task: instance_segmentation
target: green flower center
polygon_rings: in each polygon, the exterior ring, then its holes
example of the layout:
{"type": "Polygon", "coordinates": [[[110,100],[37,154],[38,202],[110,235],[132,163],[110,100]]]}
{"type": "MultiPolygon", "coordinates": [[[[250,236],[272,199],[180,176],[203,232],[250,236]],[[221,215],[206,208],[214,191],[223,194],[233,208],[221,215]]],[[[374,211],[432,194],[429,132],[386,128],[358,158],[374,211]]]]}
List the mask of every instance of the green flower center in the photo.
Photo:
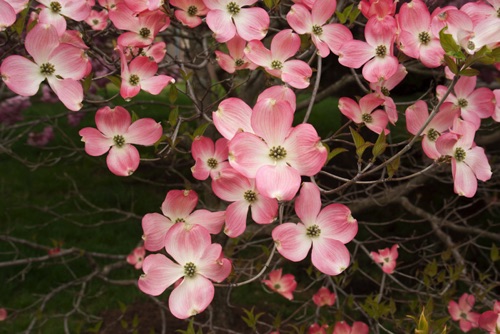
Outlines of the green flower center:
{"type": "Polygon", "coordinates": [[[372,116],[369,114],[364,113],[361,117],[362,117],[362,121],[365,123],[371,123],[373,120],[372,116]]]}
{"type": "Polygon", "coordinates": [[[113,140],[115,144],[115,146],[120,147],[124,146],[125,144],[125,140],[123,136],[121,135],[115,135],[113,138],[113,140]]]}
{"type": "Polygon", "coordinates": [[[96,25],[99,23],[99,20],[97,19],[93,19],[92,22],[95,26],[96,25]]]}
{"type": "Polygon", "coordinates": [[[195,16],[198,12],[198,8],[195,6],[192,5],[188,7],[187,12],[189,16],[195,16]]]}
{"type": "Polygon", "coordinates": [[[318,225],[314,224],[315,225],[309,226],[306,230],[306,235],[312,238],[316,238],[320,236],[321,232],[321,230],[318,225]]]}
{"type": "Polygon", "coordinates": [[[468,106],[468,101],[465,99],[462,98],[458,100],[458,106],[461,106],[459,107],[464,108],[468,106]]]}
{"type": "Polygon", "coordinates": [[[247,202],[252,203],[256,201],[257,199],[257,195],[254,191],[250,190],[247,190],[244,194],[244,198],[247,202]]]}
{"type": "Polygon", "coordinates": [[[144,38],[148,38],[149,37],[151,33],[150,29],[149,29],[145,27],[144,27],[140,29],[139,34],[140,36],[144,38]]]}
{"type": "Polygon", "coordinates": [[[440,133],[436,130],[432,128],[430,128],[427,133],[427,136],[429,140],[433,142],[437,140],[437,139],[440,135],[440,133]]]}
{"type": "Polygon", "coordinates": [[[243,59],[237,58],[239,59],[234,60],[236,61],[234,62],[236,67],[243,66],[245,63],[243,59]]]}
{"type": "Polygon", "coordinates": [[[376,49],[376,56],[383,58],[384,57],[387,55],[387,47],[384,45],[378,45],[376,49]]]}
{"type": "Polygon", "coordinates": [[[281,288],[280,284],[276,283],[277,284],[273,284],[275,285],[273,286],[275,290],[279,290],[281,288]]]}
{"type": "Polygon", "coordinates": [[[312,30],[313,34],[318,35],[316,36],[321,36],[323,32],[323,30],[321,26],[317,25],[313,25],[312,30]]]}
{"type": "Polygon", "coordinates": [[[473,50],[475,49],[475,45],[473,41],[468,41],[467,46],[467,47],[469,50],[473,50]]]}
{"type": "Polygon", "coordinates": [[[278,147],[273,146],[270,150],[269,156],[275,160],[280,160],[285,158],[286,157],[287,153],[286,149],[281,146],[276,146],[278,147]]]}
{"type": "Polygon", "coordinates": [[[385,87],[381,87],[381,91],[384,96],[390,96],[390,91],[389,89],[385,87]]]}
{"type": "Polygon", "coordinates": [[[184,265],[184,272],[185,276],[189,277],[193,277],[196,273],[196,267],[194,263],[190,262],[189,262],[184,265]]]}
{"type": "Polygon", "coordinates": [[[234,16],[240,12],[240,6],[238,5],[234,2],[231,2],[227,4],[227,9],[230,14],[234,16]]]}
{"type": "Polygon", "coordinates": [[[466,154],[465,150],[459,147],[455,149],[454,156],[457,162],[461,162],[462,161],[466,158],[466,154]]]}
{"type": "Polygon", "coordinates": [[[55,13],[59,13],[61,11],[62,7],[60,3],[58,2],[51,2],[49,5],[50,9],[55,13]]]}
{"type": "Polygon", "coordinates": [[[175,221],[175,223],[185,223],[185,220],[182,218],[177,218],[175,221]]]}
{"type": "Polygon", "coordinates": [[[214,158],[209,158],[207,161],[207,165],[212,169],[216,168],[218,165],[218,161],[214,158]]]}
{"type": "Polygon", "coordinates": [[[281,61],[277,60],[273,60],[271,63],[271,68],[275,70],[281,70],[283,67],[283,63],[281,61]]]}
{"type": "Polygon", "coordinates": [[[428,32],[424,31],[419,33],[418,37],[421,44],[426,45],[431,41],[431,37],[428,32]]]}
{"type": "Polygon", "coordinates": [[[42,74],[46,76],[52,75],[55,71],[55,66],[50,63],[43,63],[40,67],[41,74],[42,74]]]}
{"type": "Polygon", "coordinates": [[[134,74],[132,74],[129,79],[129,81],[130,85],[135,86],[139,84],[140,79],[138,75],[134,74]]]}

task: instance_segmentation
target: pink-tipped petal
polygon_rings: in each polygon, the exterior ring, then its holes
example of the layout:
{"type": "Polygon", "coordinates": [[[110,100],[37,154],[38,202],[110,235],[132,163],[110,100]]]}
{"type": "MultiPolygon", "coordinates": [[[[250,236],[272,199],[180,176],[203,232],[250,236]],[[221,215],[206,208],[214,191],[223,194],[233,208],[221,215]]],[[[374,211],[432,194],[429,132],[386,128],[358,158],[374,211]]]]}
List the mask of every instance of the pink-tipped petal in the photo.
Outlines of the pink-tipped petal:
{"type": "Polygon", "coordinates": [[[321,208],[321,196],[318,187],[314,184],[310,182],[306,182],[302,184],[300,192],[295,201],[295,211],[300,220],[304,223],[305,226],[309,226],[315,223],[317,217],[320,212],[321,208]]]}
{"type": "Polygon", "coordinates": [[[320,237],[313,239],[313,243],[311,256],[311,260],[314,266],[320,271],[328,275],[337,275],[343,272],[348,267],[350,260],[350,256],[349,252],[344,244],[337,240],[325,238],[321,236],[320,237]]]}
{"type": "Polygon", "coordinates": [[[273,37],[270,50],[272,54],[273,60],[278,60],[283,62],[289,58],[293,57],[300,47],[300,37],[296,34],[290,29],[286,29],[281,31],[273,37]]]}
{"type": "Polygon", "coordinates": [[[263,195],[270,198],[274,198],[280,201],[285,201],[293,199],[300,186],[301,178],[299,172],[295,169],[287,165],[281,165],[273,166],[271,165],[261,166],[256,175],[256,185],[259,192],[263,195]]]}
{"type": "Polygon", "coordinates": [[[131,117],[129,113],[125,108],[118,106],[112,109],[106,106],[98,110],[95,117],[97,129],[102,132],[105,136],[113,138],[112,137],[118,134],[122,135],[127,132],[129,127],[131,124],[131,117]]]}
{"type": "Polygon", "coordinates": [[[179,286],[173,290],[169,298],[169,309],[174,316],[180,319],[185,319],[200,313],[204,311],[212,301],[214,296],[214,286],[209,280],[201,275],[196,275],[193,277],[185,277],[179,286]]]}
{"type": "Polygon", "coordinates": [[[185,219],[193,211],[196,206],[198,202],[198,196],[196,192],[192,190],[170,190],[167,194],[162,204],[161,209],[163,214],[167,217],[174,221],[180,218],[185,219]]]}
{"type": "Polygon", "coordinates": [[[261,224],[269,224],[275,221],[277,214],[278,207],[278,203],[276,199],[271,199],[259,194],[257,201],[251,204],[251,210],[252,218],[256,223],[261,224]]]}
{"type": "Polygon", "coordinates": [[[145,293],[155,296],[157,296],[164,292],[166,289],[184,275],[183,267],[173,262],[165,256],[161,254],[151,254],[144,259],[142,267],[145,274],[141,276],[138,283],[139,289],[145,293]]]}
{"type": "Polygon", "coordinates": [[[277,101],[269,99],[265,99],[260,101],[255,105],[251,119],[252,127],[256,134],[257,134],[264,139],[269,147],[278,146],[282,144],[290,131],[292,125],[294,112],[288,102],[284,101],[277,101]]]}
{"type": "Polygon", "coordinates": [[[230,15],[225,12],[221,10],[212,10],[207,13],[206,22],[210,29],[214,32],[216,40],[221,43],[226,42],[235,36],[236,32],[236,28],[234,24],[230,15]]]}
{"type": "Polygon", "coordinates": [[[49,85],[60,100],[68,109],[73,111],[77,111],[81,109],[83,105],[82,103],[83,99],[83,88],[80,82],[72,79],[59,79],[55,77],[49,77],[48,80],[49,85]]]}
{"type": "Polygon", "coordinates": [[[82,140],[85,144],[85,149],[86,153],[92,156],[99,156],[104,154],[109,151],[110,147],[114,145],[114,142],[112,138],[105,137],[101,132],[94,128],[87,127],[79,131],[79,135],[82,136],[82,140]]]}
{"type": "Polygon", "coordinates": [[[170,254],[174,260],[182,265],[184,265],[189,262],[197,263],[198,260],[202,257],[205,250],[211,243],[211,238],[209,233],[202,225],[190,225],[182,223],[175,223],[169,230],[166,235],[165,242],[165,248],[168,254],[170,254]]]}
{"type": "Polygon", "coordinates": [[[281,78],[282,80],[291,86],[298,89],[304,89],[308,87],[310,83],[310,78],[312,75],[312,70],[310,66],[306,62],[299,60],[288,60],[283,66],[281,78]]]}
{"type": "Polygon", "coordinates": [[[233,203],[228,206],[226,210],[226,224],[224,229],[224,233],[228,236],[232,238],[238,237],[245,231],[246,227],[247,216],[249,207],[249,203],[245,200],[241,200],[233,203]]]}
{"type": "Polygon", "coordinates": [[[209,233],[214,234],[218,234],[222,229],[224,223],[225,217],[225,211],[210,212],[210,211],[203,209],[194,211],[187,220],[187,223],[192,224],[196,224],[204,227],[209,233]]]}
{"type": "Polygon", "coordinates": [[[235,134],[241,130],[245,132],[253,133],[253,130],[251,126],[251,118],[252,110],[243,100],[236,98],[228,98],[220,103],[217,111],[213,112],[213,122],[220,134],[230,141],[235,135],[235,134]]]}
{"type": "Polygon", "coordinates": [[[261,40],[266,36],[268,28],[269,28],[270,20],[268,13],[264,9],[257,7],[250,8],[243,8],[238,15],[233,17],[237,32],[240,37],[247,41],[256,40],[261,40]]]}
{"type": "Polygon", "coordinates": [[[40,84],[45,78],[40,72],[39,66],[31,61],[21,56],[16,55],[12,55],[3,60],[0,68],[1,76],[0,76],[8,87],[17,94],[24,96],[32,96],[36,94],[39,88],[40,84]]]}
{"type": "Polygon", "coordinates": [[[293,29],[296,33],[301,34],[311,33],[313,24],[312,19],[311,12],[306,7],[301,4],[294,4],[291,8],[286,17],[288,23],[293,29]]]}
{"type": "Polygon", "coordinates": [[[242,133],[238,133],[229,143],[229,162],[233,168],[247,177],[251,178],[255,178],[258,171],[263,165],[273,165],[275,161],[270,156],[270,149],[262,139],[254,134],[244,132],[242,133]]]}
{"type": "Polygon", "coordinates": [[[300,124],[293,129],[283,145],[287,151],[286,162],[299,172],[300,175],[312,176],[318,173],[326,162],[327,155],[327,151],[321,142],[321,138],[317,134],[315,128],[310,124],[300,124]]]}
{"type": "Polygon", "coordinates": [[[278,252],[283,256],[289,260],[296,262],[303,260],[307,255],[311,246],[311,239],[306,234],[306,227],[302,224],[285,223],[273,229],[272,236],[275,243],[276,243],[278,252]]]}
{"type": "Polygon", "coordinates": [[[324,237],[338,240],[345,244],[351,241],[358,232],[358,225],[356,220],[352,218],[350,210],[344,204],[330,204],[323,209],[319,214],[315,223],[321,228],[321,236],[324,237]]]}
{"type": "Polygon", "coordinates": [[[142,145],[146,146],[150,146],[157,142],[160,138],[162,134],[162,128],[161,124],[150,118],[143,118],[145,119],[140,119],[131,124],[127,132],[123,135],[127,143],[142,145]]]}
{"type": "Polygon", "coordinates": [[[165,237],[167,233],[170,228],[174,224],[171,220],[164,216],[160,214],[156,213],[148,213],[143,217],[142,222],[144,245],[145,248],[150,251],[159,251],[165,247],[165,237]]]}
{"type": "Polygon", "coordinates": [[[124,146],[120,148],[114,145],[110,150],[106,160],[108,167],[112,173],[118,176],[129,176],[135,172],[138,167],[140,162],[140,158],[139,153],[134,146],[129,144],[125,144],[124,146]]]}

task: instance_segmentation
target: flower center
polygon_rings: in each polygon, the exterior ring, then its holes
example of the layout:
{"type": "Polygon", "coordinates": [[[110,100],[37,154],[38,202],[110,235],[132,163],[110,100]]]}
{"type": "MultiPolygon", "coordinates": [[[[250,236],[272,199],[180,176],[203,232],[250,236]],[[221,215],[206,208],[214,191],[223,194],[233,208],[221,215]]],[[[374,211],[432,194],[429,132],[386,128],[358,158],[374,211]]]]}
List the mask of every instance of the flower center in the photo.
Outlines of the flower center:
{"type": "Polygon", "coordinates": [[[312,238],[316,238],[320,236],[321,232],[321,230],[318,225],[314,224],[315,225],[309,226],[306,230],[306,235],[312,238]]]}
{"type": "Polygon", "coordinates": [[[273,287],[275,288],[273,289],[279,290],[281,288],[280,284],[276,283],[276,285],[275,283],[273,287]]]}
{"type": "Polygon", "coordinates": [[[371,123],[373,120],[372,116],[369,114],[366,113],[362,114],[362,121],[365,123],[371,123]]]}
{"type": "Polygon", "coordinates": [[[427,136],[429,140],[433,142],[437,140],[437,139],[440,135],[440,133],[436,130],[432,128],[430,128],[427,133],[427,136]]]}
{"type": "Polygon", "coordinates": [[[244,198],[247,202],[252,203],[256,201],[257,199],[257,195],[254,191],[250,190],[247,190],[244,194],[244,198]]]}
{"type": "Polygon", "coordinates": [[[381,87],[381,91],[384,96],[390,96],[390,91],[389,89],[385,87],[381,87]]]}
{"type": "Polygon", "coordinates": [[[281,70],[283,67],[283,63],[281,61],[277,60],[273,60],[271,63],[271,65],[272,69],[279,70],[281,70]]]}
{"type": "Polygon", "coordinates": [[[238,58],[238,59],[235,60],[235,66],[237,67],[245,65],[243,64],[245,63],[243,59],[238,58]]]}
{"type": "Polygon", "coordinates": [[[466,153],[464,149],[460,147],[459,147],[455,149],[455,151],[454,156],[457,162],[460,162],[464,160],[466,156],[466,153]]]}
{"type": "Polygon", "coordinates": [[[318,25],[313,25],[312,30],[313,34],[317,35],[318,36],[322,35],[323,31],[322,27],[318,25]]]}
{"type": "Polygon", "coordinates": [[[500,8],[498,8],[497,11],[497,17],[499,17],[500,19],[500,8]]]}
{"type": "Polygon", "coordinates": [[[182,218],[177,218],[175,221],[175,223],[185,223],[185,220],[182,218]]]}
{"type": "Polygon", "coordinates": [[[475,45],[473,41],[468,41],[467,46],[467,47],[469,50],[473,50],[475,49],[475,45]]]}
{"type": "Polygon", "coordinates": [[[50,9],[55,13],[59,13],[61,11],[62,7],[60,3],[58,2],[51,2],[49,5],[50,9]]]}
{"type": "Polygon", "coordinates": [[[96,25],[99,23],[99,20],[97,19],[93,19],[92,22],[95,26],[96,25]]]}
{"type": "Polygon", "coordinates": [[[198,10],[196,6],[191,5],[191,6],[188,7],[187,12],[189,16],[195,16],[197,14],[198,10]]]}
{"type": "Polygon", "coordinates": [[[189,277],[193,277],[196,273],[196,267],[194,263],[190,262],[189,262],[184,265],[184,272],[185,276],[189,277]]]}
{"type": "Polygon", "coordinates": [[[121,135],[115,135],[113,138],[113,140],[115,144],[117,147],[121,147],[125,145],[125,140],[123,136],[121,135]]]}
{"type": "Polygon", "coordinates": [[[144,38],[148,38],[149,37],[151,33],[150,29],[149,29],[145,27],[144,27],[140,29],[139,34],[140,36],[144,38]]]}
{"type": "Polygon", "coordinates": [[[238,5],[234,2],[231,2],[227,4],[227,8],[228,12],[232,15],[235,15],[239,13],[240,11],[240,6],[238,5]]]}
{"type": "Polygon", "coordinates": [[[286,149],[281,146],[273,146],[270,150],[269,156],[274,159],[276,160],[280,160],[285,158],[287,154],[286,149]]]}
{"type": "Polygon", "coordinates": [[[382,58],[386,56],[387,52],[387,47],[384,45],[378,45],[376,49],[376,56],[377,56],[382,58]]]}
{"type": "Polygon", "coordinates": [[[419,33],[418,37],[421,43],[421,44],[426,45],[431,41],[431,38],[428,32],[424,31],[419,33]]]}
{"type": "Polygon", "coordinates": [[[134,74],[132,74],[129,79],[129,81],[130,85],[135,86],[139,84],[140,79],[138,75],[134,74]]]}
{"type": "Polygon", "coordinates": [[[43,63],[40,67],[41,74],[42,74],[46,76],[52,75],[55,71],[55,66],[50,63],[43,63]]]}
{"type": "Polygon", "coordinates": [[[468,106],[468,101],[465,99],[462,98],[458,100],[458,106],[461,106],[459,107],[464,108],[468,106]]]}
{"type": "Polygon", "coordinates": [[[214,158],[209,158],[207,161],[207,165],[212,169],[216,168],[218,165],[218,161],[214,158]]]}

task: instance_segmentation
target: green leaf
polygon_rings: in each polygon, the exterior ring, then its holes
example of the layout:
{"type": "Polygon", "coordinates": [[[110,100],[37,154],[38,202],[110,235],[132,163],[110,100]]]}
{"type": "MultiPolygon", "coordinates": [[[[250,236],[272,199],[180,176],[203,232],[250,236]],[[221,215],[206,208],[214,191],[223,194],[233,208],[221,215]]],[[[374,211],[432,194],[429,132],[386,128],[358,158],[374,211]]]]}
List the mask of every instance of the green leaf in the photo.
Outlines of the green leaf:
{"type": "Polygon", "coordinates": [[[351,4],[344,9],[343,12],[336,11],[336,14],[341,24],[345,24],[354,6],[354,4],[351,4]]]}
{"type": "Polygon", "coordinates": [[[495,62],[500,62],[500,47],[498,47],[492,50],[490,55],[495,59],[495,62]]]}
{"type": "Polygon", "coordinates": [[[327,162],[329,161],[336,156],[341,153],[349,151],[347,149],[343,148],[336,148],[329,152],[329,153],[327,157],[327,162]]]}
{"type": "Polygon", "coordinates": [[[91,72],[84,80],[82,86],[85,94],[90,89],[92,82],[93,74],[95,73],[91,72]]]}
{"type": "Polygon", "coordinates": [[[264,2],[263,0],[264,4],[267,8],[272,9],[273,7],[273,2],[275,1],[271,0],[264,0],[264,2]]]}
{"type": "Polygon", "coordinates": [[[136,121],[140,118],[138,114],[134,111],[132,109],[131,116],[132,116],[131,119],[132,123],[136,121]]]}
{"type": "Polygon", "coordinates": [[[121,86],[121,78],[117,76],[110,76],[106,77],[109,81],[117,87],[120,88],[121,86]]]}
{"type": "Polygon", "coordinates": [[[389,163],[387,165],[387,169],[388,177],[391,178],[392,178],[399,168],[400,164],[400,156],[398,156],[398,157],[389,163]]]}
{"type": "Polygon", "coordinates": [[[459,71],[458,67],[455,61],[449,56],[445,54],[444,56],[444,60],[446,64],[450,70],[453,74],[457,75],[459,71]]]}
{"type": "Polygon", "coordinates": [[[479,75],[480,72],[478,70],[471,68],[466,68],[468,69],[461,70],[459,73],[459,75],[464,76],[470,76],[470,77],[479,75]]]}
{"type": "Polygon", "coordinates": [[[367,148],[372,146],[374,145],[370,142],[366,142],[355,150],[357,154],[359,159],[361,160],[364,152],[367,148]]]}
{"type": "Polygon", "coordinates": [[[499,250],[495,244],[492,244],[491,250],[490,253],[490,259],[494,262],[495,262],[500,259],[499,254],[499,250]]]}
{"type": "Polygon", "coordinates": [[[437,273],[437,262],[434,258],[432,262],[427,264],[424,270],[424,274],[429,275],[427,276],[434,277],[437,273]]]}
{"type": "Polygon", "coordinates": [[[193,134],[194,139],[195,138],[199,136],[202,136],[207,128],[210,124],[211,123],[203,123],[197,128],[195,130],[193,134]]]}
{"type": "Polygon", "coordinates": [[[133,328],[137,328],[139,324],[139,318],[137,313],[135,314],[134,315],[132,322],[132,326],[133,328]]]}
{"type": "Polygon", "coordinates": [[[418,321],[417,328],[415,331],[415,334],[428,334],[429,332],[429,327],[428,322],[425,315],[425,309],[423,309],[420,316],[418,321]]]}
{"type": "Polygon", "coordinates": [[[179,110],[177,106],[175,108],[171,109],[168,120],[171,125],[174,126],[177,124],[179,114],[179,110]]]}
{"type": "Polygon", "coordinates": [[[120,323],[122,328],[125,329],[127,329],[129,326],[126,320],[125,319],[121,319],[120,323]]]}
{"type": "Polygon", "coordinates": [[[375,159],[383,153],[387,147],[385,131],[382,131],[376,141],[372,149],[373,158],[375,159]]]}
{"type": "Polygon", "coordinates": [[[127,307],[123,302],[119,301],[118,302],[119,308],[122,314],[126,312],[127,308],[127,307]]]}
{"type": "Polygon", "coordinates": [[[447,27],[444,27],[439,33],[440,43],[445,52],[449,55],[456,58],[461,59],[465,59],[465,56],[462,51],[460,45],[458,45],[451,34],[444,33],[447,29],[447,27]]]}
{"type": "Polygon", "coordinates": [[[27,15],[30,8],[29,4],[19,15],[17,20],[16,21],[11,27],[11,29],[15,31],[19,36],[21,36],[23,32],[26,20],[27,15]]]}
{"type": "Polygon", "coordinates": [[[193,72],[190,72],[188,73],[181,69],[180,72],[181,76],[186,82],[189,81],[189,80],[193,74],[193,72]]]}
{"type": "Polygon", "coordinates": [[[172,105],[177,100],[178,96],[178,91],[176,86],[175,85],[171,85],[170,87],[169,96],[169,101],[172,105]]]}
{"type": "Polygon", "coordinates": [[[358,8],[357,6],[353,6],[353,7],[350,12],[348,16],[350,24],[354,23],[357,18],[361,12],[358,8]]]}

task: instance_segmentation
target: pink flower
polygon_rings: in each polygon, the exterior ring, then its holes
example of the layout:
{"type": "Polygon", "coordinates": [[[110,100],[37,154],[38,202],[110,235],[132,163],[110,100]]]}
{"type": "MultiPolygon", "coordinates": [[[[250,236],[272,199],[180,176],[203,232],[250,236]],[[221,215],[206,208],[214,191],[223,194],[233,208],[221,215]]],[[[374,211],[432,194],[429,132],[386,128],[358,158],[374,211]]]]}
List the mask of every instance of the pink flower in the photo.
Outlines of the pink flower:
{"type": "Polygon", "coordinates": [[[458,303],[453,300],[449,302],[448,309],[450,315],[454,321],[459,321],[460,329],[464,332],[468,332],[470,329],[478,327],[479,314],[471,311],[474,305],[475,301],[475,296],[464,293],[460,298],[458,303]]]}
{"type": "Polygon", "coordinates": [[[225,216],[225,211],[213,212],[204,209],[193,211],[198,203],[198,196],[196,192],[192,190],[170,190],[167,194],[162,204],[161,208],[162,214],[154,213],[149,213],[144,216],[142,220],[142,225],[144,233],[143,237],[145,248],[150,251],[157,251],[165,247],[165,239],[168,232],[172,226],[178,223],[185,226],[200,225],[204,227],[207,231],[213,234],[217,234],[221,231],[225,216]]]}
{"type": "Polygon", "coordinates": [[[394,16],[396,9],[397,1],[391,0],[361,0],[358,6],[361,12],[365,17],[369,19],[374,16],[380,19],[382,19],[387,16],[394,16]]]}
{"type": "Polygon", "coordinates": [[[229,143],[229,161],[232,167],[248,178],[255,178],[258,191],[266,197],[282,200],[291,200],[299,189],[302,175],[310,176],[318,173],[324,164],[327,153],[318,136],[315,129],[309,124],[301,124],[294,128],[292,126],[294,112],[287,101],[277,101],[273,99],[263,99],[257,103],[251,115],[251,127],[255,133],[243,132],[237,133],[229,143]]]}
{"type": "Polygon", "coordinates": [[[487,331],[491,334],[497,334],[500,330],[500,301],[495,301],[494,307],[492,311],[487,311],[482,314],[479,318],[478,322],[479,328],[485,329],[487,331]]]}
{"type": "Polygon", "coordinates": [[[113,174],[120,176],[129,176],[136,170],[139,165],[140,160],[139,151],[131,144],[150,146],[160,139],[162,132],[161,124],[150,118],[146,118],[131,122],[131,117],[128,111],[122,107],[118,106],[113,109],[108,107],[104,107],[98,110],[95,117],[97,129],[88,127],[81,130],[79,133],[85,143],[85,151],[92,156],[99,156],[104,154],[109,151],[106,161],[108,167],[113,174]]]}
{"type": "Polygon", "coordinates": [[[457,119],[451,131],[439,137],[436,143],[436,147],[439,153],[443,155],[447,155],[451,157],[453,180],[454,178],[454,191],[458,194],[469,198],[473,197],[477,190],[477,179],[484,181],[491,179],[492,172],[483,148],[475,146],[473,141],[475,133],[475,126],[468,122],[457,119]]]}
{"type": "Polygon", "coordinates": [[[29,132],[28,137],[27,144],[31,146],[38,147],[42,147],[46,145],[52,140],[54,139],[54,132],[52,126],[46,126],[43,130],[43,131],[38,133],[34,132],[29,132]]]}
{"type": "Polygon", "coordinates": [[[400,10],[397,18],[400,30],[399,39],[401,51],[410,57],[420,60],[423,65],[432,68],[440,66],[442,62],[444,51],[440,44],[439,38],[432,33],[431,28],[431,17],[426,4],[420,0],[414,0],[409,3],[404,3],[400,10]]]}
{"type": "Polygon", "coordinates": [[[254,4],[258,0],[204,0],[205,5],[209,10],[206,17],[206,22],[209,28],[214,32],[216,40],[221,43],[226,42],[231,39],[237,34],[246,41],[257,40],[263,39],[267,33],[270,21],[269,16],[265,10],[258,7],[247,8],[243,7],[254,4]]]}
{"type": "Polygon", "coordinates": [[[0,321],[4,321],[7,317],[7,312],[5,308],[0,308],[0,321]]]}
{"type": "Polygon", "coordinates": [[[89,15],[85,21],[88,25],[89,24],[92,29],[97,31],[102,30],[107,26],[108,14],[106,10],[103,10],[99,12],[95,10],[92,10],[89,15]]]}
{"type": "Polygon", "coordinates": [[[248,211],[251,207],[252,219],[259,224],[269,224],[273,222],[277,216],[278,204],[277,200],[266,197],[260,194],[256,188],[255,180],[247,178],[236,171],[232,167],[227,167],[219,172],[217,177],[213,177],[212,188],[216,196],[226,201],[233,202],[226,208],[226,226],[224,230],[225,234],[232,238],[240,235],[245,231],[248,211]]]}
{"type": "Polygon", "coordinates": [[[374,261],[382,265],[382,269],[385,273],[390,274],[394,272],[396,265],[396,261],[398,257],[398,253],[397,249],[400,247],[396,244],[389,248],[382,249],[377,252],[371,252],[370,254],[374,261]]]}
{"type": "Polygon", "coordinates": [[[316,323],[315,323],[311,325],[308,330],[308,334],[327,334],[327,330],[329,326],[326,324],[320,325],[316,323]]]}
{"type": "Polygon", "coordinates": [[[335,323],[335,326],[333,334],[368,334],[369,330],[368,326],[364,323],[358,321],[354,322],[352,327],[347,324],[346,322],[342,321],[335,323]]]}
{"type": "Polygon", "coordinates": [[[390,91],[400,83],[404,79],[407,74],[406,68],[401,64],[399,64],[396,73],[386,80],[382,78],[376,82],[370,83],[370,87],[376,94],[376,96],[384,100],[383,106],[391,123],[395,124],[398,119],[398,111],[395,104],[393,100],[390,96],[390,91]]]}
{"type": "Polygon", "coordinates": [[[146,254],[146,251],[143,245],[139,247],[137,247],[127,256],[126,260],[127,262],[135,267],[135,269],[141,269],[142,267],[144,258],[146,254]]]}
{"type": "Polygon", "coordinates": [[[174,14],[175,16],[181,23],[190,28],[194,28],[202,23],[201,16],[207,15],[208,9],[205,5],[202,0],[170,0],[170,5],[177,7],[174,14]]]}
{"type": "Polygon", "coordinates": [[[394,20],[390,15],[385,18],[386,22],[382,26],[376,17],[370,18],[365,28],[365,34],[366,42],[355,40],[348,41],[341,47],[339,55],[339,63],[347,67],[354,68],[359,68],[364,65],[362,72],[364,78],[370,82],[376,82],[381,79],[388,80],[397,70],[399,62],[393,54],[393,46],[395,38],[395,30],[396,25],[394,20]]]}
{"type": "Polygon", "coordinates": [[[254,64],[245,56],[244,50],[247,42],[237,35],[235,35],[232,39],[226,42],[229,53],[228,55],[220,51],[215,51],[217,61],[220,67],[229,73],[233,73],[237,70],[246,69],[254,69],[258,66],[254,64]]]}
{"type": "Polygon", "coordinates": [[[293,5],[287,15],[287,20],[291,27],[299,34],[309,34],[314,44],[318,50],[319,55],[324,58],[331,52],[338,55],[341,46],[347,41],[353,39],[352,34],[348,28],[340,24],[326,24],[335,11],[336,5],[336,0],[317,0],[312,7],[312,13],[306,6],[299,4],[293,5]]]}
{"type": "Polygon", "coordinates": [[[16,93],[23,96],[34,96],[39,89],[40,83],[46,79],[52,89],[68,109],[76,111],[82,108],[83,88],[78,80],[82,79],[87,71],[88,60],[81,49],[69,44],[59,42],[59,37],[56,30],[52,25],[38,24],[27,34],[25,45],[27,51],[32,56],[34,61],[29,60],[21,56],[13,55],[6,58],[2,63],[0,69],[2,79],[9,88],[16,93]]]}
{"type": "Polygon", "coordinates": [[[357,124],[364,124],[372,131],[379,134],[383,131],[388,135],[389,131],[386,127],[388,123],[388,116],[383,110],[379,109],[372,111],[383,103],[384,103],[384,100],[380,98],[374,93],[363,96],[359,101],[359,105],[353,100],[351,98],[343,97],[339,99],[339,108],[342,113],[357,124]]]}
{"type": "Polygon", "coordinates": [[[228,139],[223,138],[218,139],[215,144],[209,137],[199,136],[193,140],[191,150],[193,158],[196,162],[194,166],[191,169],[194,177],[199,180],[205,180],[210,176],[212,179],[218,176],[219,171],[229,166],[228,160],[228,139]]]}
{"type": "Polygon", "coordinates": [[[293,300],[293,293],[297,286],[294,275],[290,274],[286,274],[282,276],[282,268],[273,271],[269,273],[269,280],[263,280],[262,282],[270,289],[280,294],[289,300],[293,300]]]}
{"type": "Polygon", "coordinates": [[[155,296],[162,294],[167,288],[182,278],[181,283],[171,291],[169,299],[169,308],[173,315],[181,320],[202,312],[206,309],[213,299],[214,295],[214,287],[211,281],[220,282],[227,278],[231,271],[231,264],[229,260],[223,257],[221,245],[211,243],[209,232],[199,225],[190,226],[187,230],[183,224],[176,224],[169,232],[170,237],[166,243],[165,248],[167,252],[175,261],[174,262],[162,254],[153,254],[146,257],[143,263],[143,273],[138,281],[139,289],[145,293],[155,296]]]}
{"type": "MultiPolygon", "coordinates": [[[[493,115],[495,107],[494,103],[495,97],[492,91],[485,87],[475,89],[477,78],[473,77],[461,76],[457,82],[453,90],[455,94],[451,93],[448,96],[445,101],[447,102],[451,102],[459,108],[461,117],[465,120],[471,123],[478,129],[482,119],[487,118],[493,115]]],[[[440,85],[436,88],[437,96],[440,100],[447,90],[447,87],[440,85]]]]}
{"type": "Polygon", "coordinates": [[[250,60],[254,63],[265,68],[266,72],[280,79],[295,88],[302,89],[309,87],[309,79],[312,74],[312,70],[308,64],[301,60],[287,60],[296,54],[300,47],[300,38],[297,34],[293,33],[291,29],[286,29],[281,31],[272,38],[270,51],[266,48],[261,41],[255,40],[250,41],[245,49],[245,53],[250,60]]]}
{"type": "Polygon", "coordinates": [[[327,305],[332,307],[335,302],[336,298],[336,297],[335,293],[330,292],[330,290],[326,287],[321,287],[313,297],[313,302],[319,307],[327,305]]]}
{"type": "Polygon", "coordinates": [[[156,95],[160,93],[169,83],[175,83],[175,79],[166,75],[155,75],[158,70],[158,65],[155,61],[151,61],[148,56],[140,56],[135,58],[128,64],[122,49],[118,47],[121,59],[121,76],[122,80],[120,90],[120,95],[127,100],[137,95],[141,89],[151,94],[156,95]]]}
{"type": "Polygon", "coordinates": [[[60,0],[56,1],[48,0],[39,0],[37,1],[43,5],[38,17],[40,24],[47,24],[55,27],[59,36],[62,36],[66,30],[66,17],[76,21],[83,21],[89,16],[91,9],[91,5],[86,1],[60,0]]]}
{"type": "Polygon", "coordinates": [[[357,233],[358,227],[357,221],[352,217],[349,209],[341,204],[330,204],[321,210],[321,197],[318,187],[312,183],[305,182],[302,186],[300,193],[295,202],[295,211],[301,222],[297,224],[287,223],[278,226],[272,231],[272,236],[277,246],[278,252],[286,258],[295,262],[301,261],[305,258],[312,246],[311,260],[314,266],[320,271],[328,275],[338,275],[348,267],[350,259],[350,254],[345,244],[351,241],[357,233]]]}
{"type": "MultiPolygon", "coordinates": [[[[431,159],[437,159],[441,157],[441,155],[436,148],[436,140],[453,125],[454,120],[458,117],[458,107],[451,103],[446,102],[441,105],[440,110],[427,126],[425,128],[421,135],[422,137],[422,147],[425,154],[431,159]]],[[[428,107],[425,101],[420,100],[406,109],[406,123],[408,132],[412,134],[416,134],[426,121],[429,115],[428,107]]]]}

